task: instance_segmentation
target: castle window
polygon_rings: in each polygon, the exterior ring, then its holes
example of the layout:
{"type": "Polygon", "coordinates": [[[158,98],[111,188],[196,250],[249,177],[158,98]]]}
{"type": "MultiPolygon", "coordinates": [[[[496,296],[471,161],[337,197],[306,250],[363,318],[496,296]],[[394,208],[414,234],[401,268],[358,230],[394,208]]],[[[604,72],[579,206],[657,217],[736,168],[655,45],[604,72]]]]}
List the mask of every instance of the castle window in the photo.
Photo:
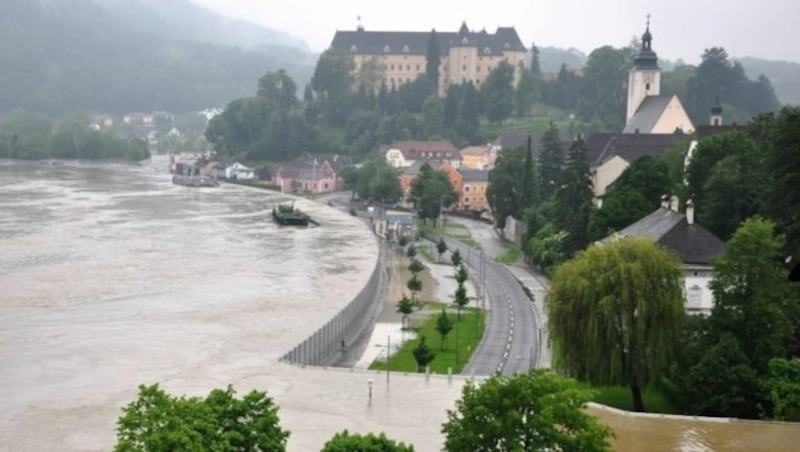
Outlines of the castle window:
{"type": "Polygon", "coordinates": [[[393,64],[391,64],[390,67],[391,70],[394,70],[395,69],[395,65],[393,64]]]}
{"type": "Polygon", "coordinates": [[[489,46],[485,47],[483,53],[488,55],[489,53],[490,55],[491,51],[489,47],[487,47],[489,46]]]}
{"type": "Polygon", "coordinates": [[[480,72],[480,66],[479,64],[476,68],[476,72],[480,72]]]}
{"type": "Polygon", "coordinates": [[[409,53],[409,49],[408,45],[405,45],[402,50],[403,53],[409,53]]]}
{"type": "Polygon", "coordinates": [[[467,37],[464,37],[461,42],[461,43],[465,45],[469,42],[467,37]]]}
{"type": "Polygon", "coordinates": [[[350,48],[350,52],[352,53],[356,53],[357,49],[358,48],[354,45],[353,44],[350,48]]]}
{"type": "Polygon", "coordinates": [[[410,71],[410,66],[408,63],[406,66],[406,70],[410,71]]]}
{"type": "Polygon", "coordinates": [[[504,45],[504,49],[510,49],[511,46],[510,46],[509,42],[505,42],[504,45]]]}
{"type": "Polygon", "coordinates": [[[389,45],[385,45],[384,49],[383,50],[384,53],[389,53],[391,51],[389,45]]]}
{"type": "Polygon", "coordinates": [[[418,71],[420,70],[420,66],[418,63],[416,66],[416,70],[418,71]]]}
{"type": "Polygon", "coordinates": [[[467,65],[465,64],[463,65],[462,66],[462,70],[465,71],[467,70],[467,65]]]}
{"type": "Polygon", "coordinates": [[[646,91],[649,91],[650,89],[650,83],[646,83],[645,88],[646,91]]]}

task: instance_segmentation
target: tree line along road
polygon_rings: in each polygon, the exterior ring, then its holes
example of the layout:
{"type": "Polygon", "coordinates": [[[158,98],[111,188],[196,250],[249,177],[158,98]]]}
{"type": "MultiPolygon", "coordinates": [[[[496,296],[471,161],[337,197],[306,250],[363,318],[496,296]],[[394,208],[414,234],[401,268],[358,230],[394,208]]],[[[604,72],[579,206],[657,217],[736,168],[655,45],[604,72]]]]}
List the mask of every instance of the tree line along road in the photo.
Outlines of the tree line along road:
{"type": "MultiPolygon", "coordinates": [[[[480,288],[479,294],[484,294],[489,306],[486,329],[483,338],[462,373],[466,375],[487,376],[500,372],[504,375],[511,375],[537,367],[540,354],[540,323],[534,311],[534,305],[512,273],[503,265],[496,262],[485,252],[471,248],[464,244],[444,237],[446,243],[450,250],[458,249],[477,281],[480,288]]],[[[430,240],[438,241],[440,236],[429,236],[430,240]]]]}

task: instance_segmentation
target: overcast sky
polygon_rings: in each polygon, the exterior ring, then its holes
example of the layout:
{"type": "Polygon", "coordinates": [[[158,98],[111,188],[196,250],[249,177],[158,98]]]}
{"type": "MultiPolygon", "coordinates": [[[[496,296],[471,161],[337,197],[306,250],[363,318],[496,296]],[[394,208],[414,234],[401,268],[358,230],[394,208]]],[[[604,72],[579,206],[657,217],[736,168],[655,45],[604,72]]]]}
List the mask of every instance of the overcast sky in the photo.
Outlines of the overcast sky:
{"type": "Polygon", "coordinates": [[[586,52],[603,45],[623,46],[635,35],[641,35],[645,26],[645,15],[652,14],[651,31],[654,37],[653,46],[660,56],[672,60],[680,59],[695,64],[706,47],[723,46],[731,56],[751,56],[800,62],[800,0],[531,0],[457,1],[417,0],[378,1],[374,0],[191,0],[220,12],[283,31],[302,39],[315,51],[321,51],[328,47],[336,30],[354,30],[360,15],[366,30],[421,31],[435,28],[439,31],[456,31],[462,21],[466,21],[470,29],[494,31],[497,26],[515,26],[524,44],[529,47],[532,41],[541,46],[574,47],[586,52]]]}

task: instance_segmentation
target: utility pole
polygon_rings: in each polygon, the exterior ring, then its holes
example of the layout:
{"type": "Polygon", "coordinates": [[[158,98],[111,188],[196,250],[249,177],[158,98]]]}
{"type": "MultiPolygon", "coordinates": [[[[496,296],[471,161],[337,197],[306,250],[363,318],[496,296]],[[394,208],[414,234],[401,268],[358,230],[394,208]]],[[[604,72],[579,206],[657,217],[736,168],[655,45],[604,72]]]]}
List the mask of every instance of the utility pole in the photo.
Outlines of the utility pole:
{"type": "Polygon", "coordinates": [[[389,391],[390,375],[390,341],[391,335],[387,335],[387,348],[386,346],[387,354],[387,369],[386,378],[387,388],[387,392],[389,391]]]}

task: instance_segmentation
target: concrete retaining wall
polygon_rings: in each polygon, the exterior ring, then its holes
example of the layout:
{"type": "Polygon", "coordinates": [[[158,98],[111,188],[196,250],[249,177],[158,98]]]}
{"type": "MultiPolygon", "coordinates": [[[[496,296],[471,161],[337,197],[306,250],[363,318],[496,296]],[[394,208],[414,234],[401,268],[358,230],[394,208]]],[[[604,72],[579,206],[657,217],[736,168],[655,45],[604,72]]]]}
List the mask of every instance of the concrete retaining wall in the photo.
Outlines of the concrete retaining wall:
{"type": "Polygon", "coordinates": [[[343,344],[349,344],[357,337],[371,317],[370,312],[382,303],[380,297],[382,292],[381,288],[385,277],[385,272],[382,254],[378,259],[367,284],[362,289],[352,301],[327,323],[304,341],[282,356],[281,360],[295,364],[319,366],[328,364],[336,354],[341,353],[343,344]]]}

